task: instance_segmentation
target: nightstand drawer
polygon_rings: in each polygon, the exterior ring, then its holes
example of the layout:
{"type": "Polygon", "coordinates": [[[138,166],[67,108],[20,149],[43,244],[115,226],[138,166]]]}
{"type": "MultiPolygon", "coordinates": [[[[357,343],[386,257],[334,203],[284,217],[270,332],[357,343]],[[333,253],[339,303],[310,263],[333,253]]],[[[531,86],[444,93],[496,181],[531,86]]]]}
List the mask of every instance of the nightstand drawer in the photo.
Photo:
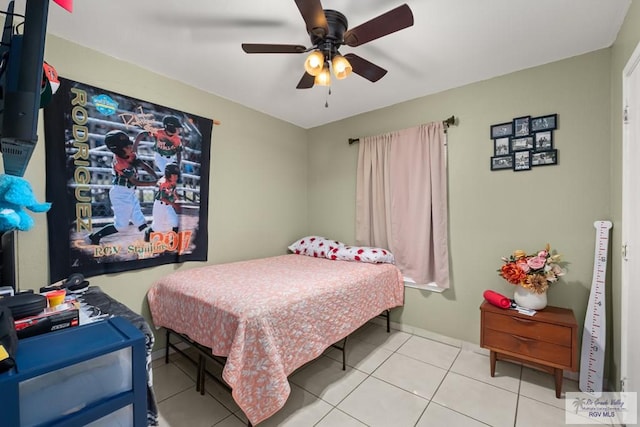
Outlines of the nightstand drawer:
{"type": "Polygon", "coordinates": [[[572,348],[541,341],[531,338],[524,337],[519,335],[487,329],[484,332],[483,346],[487,347],[494,350],[509,352],[518,355],[536,359],[541,362],[546,362],[561,366],[571,366],[572,358],[572,348]]]}
{"type": "Polygon", "coordinates": [[[496,363],[499,359],[524,363],[554,375],[556,397],[561,398],[563,370],[577,371],[578,365],[578,354],[577,323],[572,310],[564,308],[548,306],[543,310],[539,311],[533,316],[527,316],[512,310],[506,310],[492,305],[485,300],[480,306],[481,316],[480,346],[490,350],[490,374],[494,378],[496,363]]]}
{"type": "Polygon", "coordinates": [[[568,327],[556,324],[540,322],[532,318],[531,320],[513,316],[484,312],[484,327],[492,330],[520,336],[563,346],[570,346],[572,341],[572,329],[568,327]]]}

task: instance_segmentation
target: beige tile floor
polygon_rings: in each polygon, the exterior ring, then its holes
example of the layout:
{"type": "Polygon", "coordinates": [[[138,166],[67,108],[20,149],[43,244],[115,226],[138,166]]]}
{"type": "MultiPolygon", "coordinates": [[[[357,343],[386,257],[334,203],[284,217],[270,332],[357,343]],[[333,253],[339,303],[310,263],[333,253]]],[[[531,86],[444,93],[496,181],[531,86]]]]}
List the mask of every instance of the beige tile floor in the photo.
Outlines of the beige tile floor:
{"type": "MultiPolygon", "coordinates": [[[[563,398],[556,400],[552,375],[511,363],[497,362],[496,377],[490,377],[488,357],[483,350],[456,346],[395,330],[388,334],[381,324],[368,323],[350,337],[347,348],[347,370],[342,372],[340,351],[330,348],[319,358],[300,368],[290,376],[291,393],[285,406],[271,418],[261,423],[259,427],[284,426],[353,427],[360,426],[402,427],[448,426],[549,427],[566,425],[564,391],[578,391],[577,382],[564,378],[563,398]]],[[[195,367],[181,355],[174,354],[166,365],[163,358],[153,361],[154,386],[160,414],[160,427],[245,427],[248,421],[227,390],[208,377],[206,384],[206,393],[203,397],[195,389],[195,367]]],[[[212,370],[220,372],[220,368],[213,366],[212,370]]]]}

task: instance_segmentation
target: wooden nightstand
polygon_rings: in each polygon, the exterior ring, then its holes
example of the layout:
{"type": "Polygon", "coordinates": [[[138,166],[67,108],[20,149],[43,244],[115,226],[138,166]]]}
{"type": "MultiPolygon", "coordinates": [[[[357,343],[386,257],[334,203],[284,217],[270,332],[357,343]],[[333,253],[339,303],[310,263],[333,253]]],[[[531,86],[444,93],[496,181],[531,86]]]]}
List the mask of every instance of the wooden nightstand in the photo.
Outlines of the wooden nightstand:
{"type": "Polygon", "coordinates": [[[577,371],[578,365],[578,347],[577,330],[578,326],[572,310],[549,306],[532,316],[528,316],[511,309],[501,309],[484,301],[480,307],[481,313],[481,335],[480,346],[490,350],[490,370],[492,378],[495,373],[495,365],[497,360],[503,360],[519,362],[552,374],[555,378],[556,398],[560,397],[562,388],[563,370],[577,371]]]}

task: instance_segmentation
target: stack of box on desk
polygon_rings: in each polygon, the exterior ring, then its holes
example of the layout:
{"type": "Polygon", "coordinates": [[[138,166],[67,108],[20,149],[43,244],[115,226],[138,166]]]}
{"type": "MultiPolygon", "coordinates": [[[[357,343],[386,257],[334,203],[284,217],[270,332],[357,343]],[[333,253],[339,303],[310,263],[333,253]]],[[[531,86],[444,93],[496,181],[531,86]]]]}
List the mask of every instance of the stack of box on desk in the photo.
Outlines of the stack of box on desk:
{"type": "Polygon", "coordinates": [[[48,304],[48,299],[46,295],[33,293],[26,293],[10,296],[4,296],[0,297],[0,304],[7,305],[11,310],[18,338],[25,338],[49,332],[79,325],[79,315],[78,304],[73,300],[68,300],[53,306],[53,304],[48,304]]]}

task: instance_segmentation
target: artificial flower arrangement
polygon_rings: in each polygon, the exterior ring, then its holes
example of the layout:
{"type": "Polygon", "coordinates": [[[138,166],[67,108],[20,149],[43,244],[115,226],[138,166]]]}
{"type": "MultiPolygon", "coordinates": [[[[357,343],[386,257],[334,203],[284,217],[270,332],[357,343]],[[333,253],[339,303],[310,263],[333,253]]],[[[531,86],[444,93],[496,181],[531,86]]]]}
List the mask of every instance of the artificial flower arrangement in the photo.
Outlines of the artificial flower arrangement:
{"type": "Polygon", "coordinates": [[[521,286],[537,294],[541,294],[547,291],[549,284],[558,281],[559,277],[563,276],[565,272],[559,265],[561,255],[557,254],[552,255],[550,246],[548,243],[544,249],[533,255],[528,255],[522,250],[516,250],[509,258],[503,257],[502,259],[505,263],[498,272],[500,276],[512,284],[521,286]]]}

